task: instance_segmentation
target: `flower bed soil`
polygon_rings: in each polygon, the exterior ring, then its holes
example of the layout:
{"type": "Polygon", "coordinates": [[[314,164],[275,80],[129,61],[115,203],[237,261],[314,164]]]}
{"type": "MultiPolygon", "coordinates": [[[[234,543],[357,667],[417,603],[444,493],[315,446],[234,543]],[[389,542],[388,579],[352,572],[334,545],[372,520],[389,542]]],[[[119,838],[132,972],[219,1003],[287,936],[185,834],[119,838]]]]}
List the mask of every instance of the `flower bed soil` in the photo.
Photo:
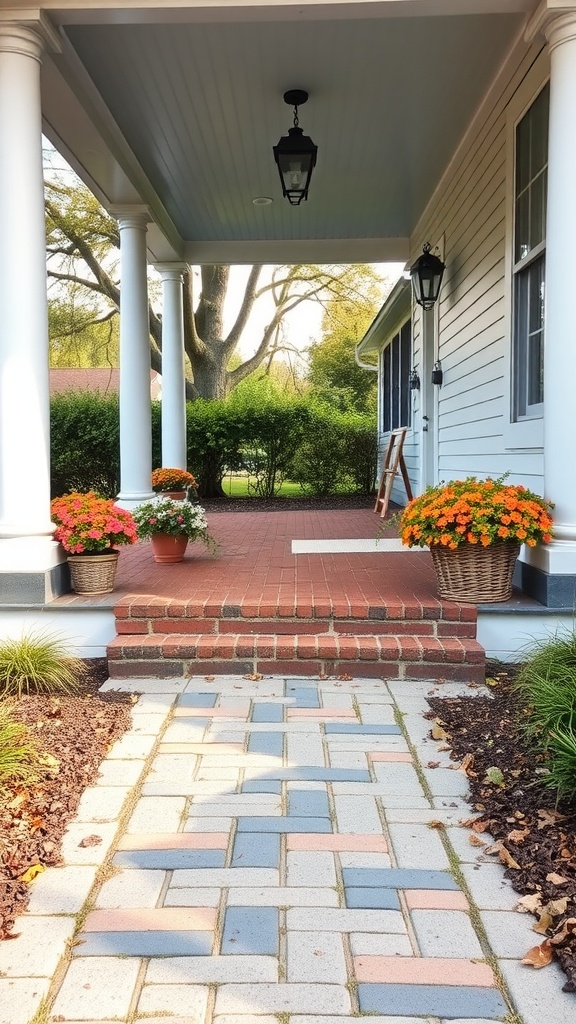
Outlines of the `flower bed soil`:
{"type": "Polygon", "coordinates": [[[505,873],[523,900],[521,907],[538,917],[533,945],[543,947],[534,958],[541,967],[556,957],[568,977],[562,991],[576,993],[576,807],[556,803],[554,793],[541,785],[546,772],[546,758],[527,745],[521,731],[522,709],[512,688],[513,674],[493,665],[487,676],[493,697],[428,698],[432,711],[429,717],[435,720],[432,736],[451,748],[453,759],[461,762],[469,780],[473,810],[471,842],[478,847],[479,861],[494,857],[505,866],[505,873]]]}
{"type": "Polygon", "coordinates": [[[100,764],[110,747],[130,726],[130,694],[98,694],[98,688],[108,676],[106,659],[95,659],[85,662],[81,694],[70,697],[31,696],[21,698],[15,707],[16,716],[27,725],[38,749],[45,757],[40,780],[28,786],[20,784],[9,786],[0,791],[0,939],[9,938],[15,917],[26,908],[29,886],[21,878],[36,865],[49,866],[61,863],[60,842],[68,824],[74,816],[84,788],[96,781],[100,764]]]}

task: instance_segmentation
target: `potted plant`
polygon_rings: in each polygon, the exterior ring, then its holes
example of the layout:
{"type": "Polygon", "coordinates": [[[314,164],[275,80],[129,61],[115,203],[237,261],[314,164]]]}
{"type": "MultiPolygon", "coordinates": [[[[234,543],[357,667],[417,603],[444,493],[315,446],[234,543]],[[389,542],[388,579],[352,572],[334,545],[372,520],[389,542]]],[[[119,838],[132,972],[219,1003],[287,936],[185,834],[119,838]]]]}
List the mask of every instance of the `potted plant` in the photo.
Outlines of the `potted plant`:
{"type": "Polygon", "coordinates": [[[107,593],[113,591],[118,559],[117,546],[135,543],[137,539],[136,526],[131,513],[115,505],[111,499],[103,499],[95,491],[83,492],[73,492],[53,499],[51,503],[51,516],[56,525],[55,537],[67,551],[73,589],[80,594],[107,593]]]}
{"type": "Polygon", "coordinates": [[[150,539],[155,561],[162,563],[182,561],[189,540],[200,540],[214,551],[215,543],[209,532],[204,510],[200,505],[181,501],[160,495],[138,506],[133,512],[139,539],[150,539]]]}
{"type": "Polygon", "coordinates": [[[177,468],[169,468],[163,467],[154,470],[152,474],[152,487],[155,492],[163,494],[164,496],[176,499],[181,499],[185,498],[187,490],[192,489],[196,489],[197,483],[193,475],[187,471],[177,468]]]}
{"type": "Polygon", "coordinates": [[[507,600],[511,596],[514,567],[522,542],[533,548],[538,543],[550,543],[553,523],[550,502],[520,485],[505,485],[505,478],[480,480],[474,476],[429,488],[407,505],[400,517],[401,539],[406,546],[429,546],[437,576],[439,596],[448,599],[478,603],[507,600]]]}

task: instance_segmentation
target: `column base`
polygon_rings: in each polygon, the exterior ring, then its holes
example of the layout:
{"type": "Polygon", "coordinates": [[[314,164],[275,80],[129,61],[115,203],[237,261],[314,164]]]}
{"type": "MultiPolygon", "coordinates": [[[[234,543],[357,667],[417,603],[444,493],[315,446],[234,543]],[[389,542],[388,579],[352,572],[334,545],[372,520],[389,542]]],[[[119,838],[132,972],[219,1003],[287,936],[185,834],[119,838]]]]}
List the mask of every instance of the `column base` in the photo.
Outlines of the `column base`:
{"type": "Polygon", "coordinates": [[[130,511],[136,508],[143,503],[153,499],[157,496],[153,491],[145,493],[132,494],[126,493],[120,493],[115,500],[115,504],[124,509],[130,511]]]}
{"type": "Polygon", "coordinates": [[[576,608],[576,574],[560,574],[550,573],[534,565],[523,562],[518,562],[518,584],[524,593],[547,607],[553,608],[572,609],[576,608]]]}
{"type": "Polygon", "coordinates": [[[50,538],[38,537],[20,537],[0,540],[0,605],[26,604],[43,605],[52,601],[71,590],[69,573],[65,552],[59,544],[50,538]]]}

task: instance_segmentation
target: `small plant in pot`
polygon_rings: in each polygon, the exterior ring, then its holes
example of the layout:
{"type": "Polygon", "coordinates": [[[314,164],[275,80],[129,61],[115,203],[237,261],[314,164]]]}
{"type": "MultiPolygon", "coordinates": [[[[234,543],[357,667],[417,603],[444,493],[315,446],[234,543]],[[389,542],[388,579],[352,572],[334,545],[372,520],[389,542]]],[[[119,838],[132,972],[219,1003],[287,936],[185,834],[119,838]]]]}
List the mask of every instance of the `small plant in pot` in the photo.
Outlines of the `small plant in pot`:
{"type": "Polygon", "coordinates": [[[177,468],[162,467],[154,470],[152,474],[152,488],[156,493],[160,493],[167,497],[177,498],[181,499],[185,497],[187,492],[192,490],[195,491],[197,487],[197,482],[193,475],[187,471],[177,468]]]}
{"type": "Polygon", "coordinates": [[[103,499],[95,491],[85,492],[73,492],[53,499],[51,503],[51,516],[56,525],[55,536],[67,552],[73,588],[78,593],[107,593],[112,591],[118,562],[117,546],[136,543],[137,538],[136,525],[131,513],[115,505],[111,499],[103,499]]]}
{"type": "Polygon", "coordinates": [[[200,505],[165,497],[159,496],[138,506],[133,512],[139,539],[151,541],[155,561],[163,563],[182,561],[189,540],[201,540],[212,552],[216,550],[216,543],[209,533],[204,509],[200,505]]]}
{"type": "Polygon", "coordinates": [[[522,542],[530,547],[550,542],[553,523],[550,502],[520,485],[506,485],[505,477],[483,480],[470,477],[430,488],[407,505],[399,519],[402,542],[407,546],[429,546],[437,576],[439,596],[448,599],[476,603],[507,600],[511,596],[514,567],[522,542]]]}

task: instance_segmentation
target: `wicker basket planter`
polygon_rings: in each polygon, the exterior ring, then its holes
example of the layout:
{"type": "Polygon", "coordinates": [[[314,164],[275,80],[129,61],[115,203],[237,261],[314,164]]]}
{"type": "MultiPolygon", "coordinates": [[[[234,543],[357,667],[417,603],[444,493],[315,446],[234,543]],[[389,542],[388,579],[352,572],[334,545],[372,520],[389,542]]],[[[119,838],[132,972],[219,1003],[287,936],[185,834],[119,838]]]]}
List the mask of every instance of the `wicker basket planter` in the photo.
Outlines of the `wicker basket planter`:
{"type": "Polygon", "coordinates": [[[119,555],[117,550],[100,554],[80,555],[68,555],[68,563],[70,570],[72,586],[76,594],[103,594],[112,592],[114,585],[119,555]]]}
{"type": "Polygon", "coordinates": [[[503,542],[489,545],[485,547],[466,543],[455,549],[450,549],[440,545],[432,545],[430,549],[437,578],[439,596],[446,599],[477,604],[507,601],[512,595],[512,579],[516,560],[520,550],[520,544],[503,542]]]}

